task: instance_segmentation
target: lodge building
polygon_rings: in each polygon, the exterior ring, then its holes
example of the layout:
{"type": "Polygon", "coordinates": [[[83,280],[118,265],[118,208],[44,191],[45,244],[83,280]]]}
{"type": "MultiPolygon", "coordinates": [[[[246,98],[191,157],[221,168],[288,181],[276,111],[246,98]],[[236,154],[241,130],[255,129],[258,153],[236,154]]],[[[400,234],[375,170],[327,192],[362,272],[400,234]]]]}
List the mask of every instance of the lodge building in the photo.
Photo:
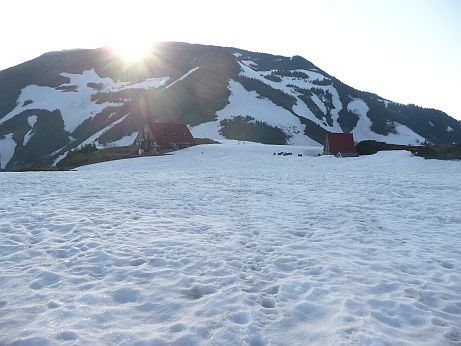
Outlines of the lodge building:
{"type": "Polygon", "coordinates": [[[147,152],[155,152],[163,150],[177,150],[195,145],[195,141],[191,133],[186,124],[176,123],[168,123],[152,122],[145,125],[139,132],[133,144],[138,149],[140,154],[147,152]]]}
{"type": "Polygon", "coordinates": [[[323,152],[324,155],[334,155],[338,157],[354,157],[359,156],[355,148],[353,134],[351,133],[334,133],[328,132],[326,138],[324,147],[323,152]]]}

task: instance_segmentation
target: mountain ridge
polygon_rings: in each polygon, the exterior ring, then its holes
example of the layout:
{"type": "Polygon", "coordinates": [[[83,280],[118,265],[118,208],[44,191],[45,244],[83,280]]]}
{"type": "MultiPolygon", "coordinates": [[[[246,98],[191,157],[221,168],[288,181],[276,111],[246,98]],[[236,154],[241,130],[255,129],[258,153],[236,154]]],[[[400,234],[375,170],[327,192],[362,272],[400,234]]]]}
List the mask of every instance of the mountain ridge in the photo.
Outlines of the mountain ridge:
{"type": "Polygon", "coordinates": [[[127,145],[137,131],[146,121],[180,121],[188,124],[195,136],[217,139],[240,137],[240,127],[252,127],[255,139],[262,138],[269,144],[280,143],[302,145],[322,145],[326,131],[354,133],[356,140],[371,139],[398,144],[416,144],[424,142],[445,143],[461,142],[461,123],[441,111],[392,102],[372,93],[357,90],[347,85],[300,56],[287,57],[229,47],[209,46],[176,42],[164,42],[156,45],[149,56],[136,64],[129,65],[109,47],[51,52],[0,72],[0,169],[5,170],[52,166],[62,159],[69,150],[83,144],[94,143],[100,146],[127,145]]]}

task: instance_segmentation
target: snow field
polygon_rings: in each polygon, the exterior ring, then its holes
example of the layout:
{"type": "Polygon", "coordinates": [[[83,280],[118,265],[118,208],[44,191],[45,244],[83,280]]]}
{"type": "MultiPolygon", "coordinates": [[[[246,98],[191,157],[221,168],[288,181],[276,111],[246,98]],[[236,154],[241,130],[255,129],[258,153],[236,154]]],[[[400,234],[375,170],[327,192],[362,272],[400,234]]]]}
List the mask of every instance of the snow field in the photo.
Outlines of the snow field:
{"type": "Polygon", "coordinates": [[[0,177],[0,344],[27,344],[242,345],[458,345],[461,341],[461,232],[459,162],[443,162],[412,157],[406,152],[388,152],[366,157],[343,159],[313,156],[320,148],[268,146],[252,144],[238,145],[229,141],[225,144],[200,146],[180,151],[172,155],[110,162],[84,167],[77,171],[44,173],[4,173],[0,177]],[[292,151],[294,156],[273,156],[278,151],[292,151]]]}

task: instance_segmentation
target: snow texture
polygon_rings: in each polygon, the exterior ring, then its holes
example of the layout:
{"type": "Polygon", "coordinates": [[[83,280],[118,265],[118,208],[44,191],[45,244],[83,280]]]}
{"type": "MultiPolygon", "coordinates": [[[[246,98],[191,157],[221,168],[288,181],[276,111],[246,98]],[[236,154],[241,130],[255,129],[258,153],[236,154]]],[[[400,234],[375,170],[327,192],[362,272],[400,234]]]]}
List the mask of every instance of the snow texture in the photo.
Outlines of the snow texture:
{"type": "Polygon", "coordinates": [[[193,147],[171,155],[101,163],[69,172],[0,173],[0,344],[29,345],[60,344],[161,345],[458,345],[461,341],[461,205],[460,163],[410,157],[409,152],[384,152],[376,155],[356,158],[274,156],[273,152],[292,150],[295,155],[308,148],[253,145],[222,144],[193,147]]]}
{"type": "Polygon", "coordinates": [[[13,133],[12,133],[5,135],[4,138],[0,138],[0,169],[5,169],[6,166],[14,155],[15,149],[17,144],[13,138],[13,133]]]}

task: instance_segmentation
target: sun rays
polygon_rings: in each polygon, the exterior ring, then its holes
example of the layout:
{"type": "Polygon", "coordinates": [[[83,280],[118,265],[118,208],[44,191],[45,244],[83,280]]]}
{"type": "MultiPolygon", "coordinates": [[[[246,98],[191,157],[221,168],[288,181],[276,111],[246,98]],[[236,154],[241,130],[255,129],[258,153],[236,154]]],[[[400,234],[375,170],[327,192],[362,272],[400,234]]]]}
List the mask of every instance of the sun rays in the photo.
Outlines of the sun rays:
{"type": "Polygon", "coordinates": [[[152,51],[153,47],[153,42],[146,40],[145,41],[136,39],[127,39],[122,41],[115,43],[111,45],[114,50],[121,58],[130,63],[132,63],[144,60],[152,51]]]}

